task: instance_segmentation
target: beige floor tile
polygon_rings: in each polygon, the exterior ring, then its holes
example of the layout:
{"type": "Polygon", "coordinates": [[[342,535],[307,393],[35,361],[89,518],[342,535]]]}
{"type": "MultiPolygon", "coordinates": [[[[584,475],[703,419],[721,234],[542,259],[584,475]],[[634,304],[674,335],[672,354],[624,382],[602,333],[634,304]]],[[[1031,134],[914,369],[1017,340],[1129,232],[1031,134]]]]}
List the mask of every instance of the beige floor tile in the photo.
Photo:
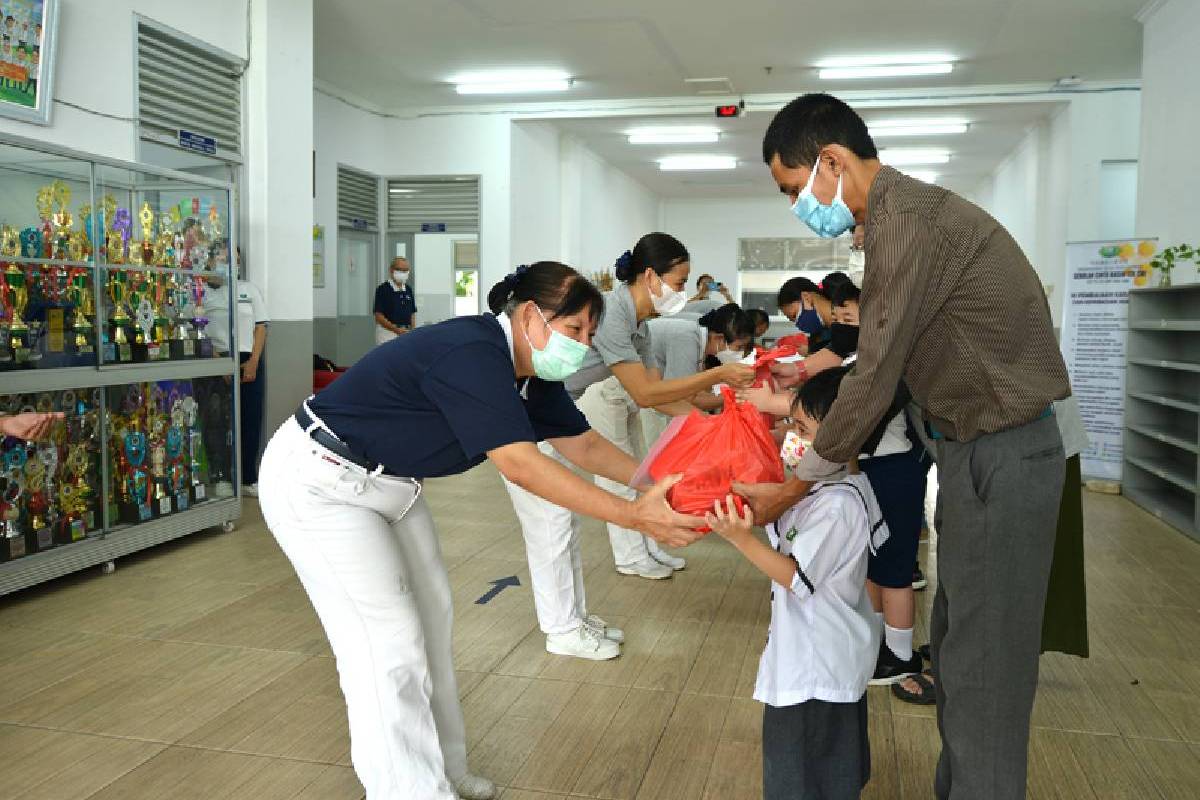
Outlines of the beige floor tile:
{"type": "Polygon", "coordinates": [[[757,744],[737,741],[719,741],[715,749],[702,796],[703,800],[758,800],[763,796],[762,775],[762,758],[761,749],[757,744]]]}
{"type": "Polygon", "coordinates": [[[731,653],[743,654],[754,633],[754,625],[717,623],[711,626],[695,659],[683,691],[693,693],[718,695],[728,697],[733,696],[741,670],[740,659],[730,658],[731,653]]]}
{"type": "Polygon", "coordinates": [[[349,768],[181,747],[170,747],[93,795],[88,800],[247,800],[318,800],[361,800],[363,792],[349,768]]]}
{"type": "Polygon", "coordinates": [[[510,783],[526,762],[543,735],[553,722],[548,719],[539,719],[505,716],[492,725],[469,752],[470,769],[476,774],[484,775],[499,785],[510,783]]]}
{"type": "Polygon", "coordinates": [[[463,712],[467,733],[467,744],[469,750],[483,739],[494,725],[507,714],[512,706],[530,686],[530,680],[508,676],[488,675],[463,703],[463,712]]]}
{"type": "Polygon", "coordinates": [[[215,612],[211,612],[186,624],[165,630],[157,636],[168,640],[276,650],[314,655],[331,653],[327,638],[302,586],[293,578],[274,585],[260,588],[251,594],[215,612]]]}
{"type": "Polygon", "coordinates": [[[1071,747],[1070,735],[1061,732],[1036,729],[1031,733],[1028,764],[1028,797],[1034,800],[1091,800],[1095,797],[1083,768],[1071,747]]]}
{"type": "Polygon", "coordinates": [[[571,697],[567,708],[542,735],[526,763],[512,781],[514,787],[546,791],[569,792],[577,781],[601,737],[629,690],[623,687],[613,687],[582,683],[571,697]]]}
{"type": "Polygon", "coordinates": [[[349,765],[349,740],[344,697],[340,690],[333,659],[314,657],[295,667],[180,740],[180,744],[223,750],[335,764],[349,765]]]}
{"type": "Polygon", "coordinates": [[[680,695],[673,714],[649,765],[637,795],[638,800],[690,800],[702,796],[713,764],[713,759],[730,703],[728,699],[697,695],[680,695]]]}
{"type": "Polygon", "coordinates": [[[12,800],[65,800],[88,797],[156,755],[164,749],[166,745],[6,725],[0,725],[0,751],[3,755],[0,770],[0,796],[12,800]]]}
{"type": "Polygon", "coordinates": [[[90,671],[26,697],[0,710],[0,720],[80,732],[105,734],[167,742],[173,742],[201,726],[305,660],[304,655],[145,640],[130,640],[119,652],[99,662],[90,671]]]}
{"type": "Polygon", "coordinates": [[[669,624],[656,643],[647,663],[633,684],[637,688],[671,691],[681,691],[686,682],[693,663],[702,645],[709,626],[704,623],[674,621],[669,624]]]}
{"type": "Polygon", "coordinates": [[[896,747],[896,762],[900,788],[899,798],[906,800],[926,800],[933,795],[933,785],[934,773],[940,748],[940,741],[935,720],[922,717],[893,715],[892,719],[894,740],[896,747]]]}
{"type": "Polygon", "coordinates": [[[0,654],[0,709],[71,676],[91,670],[96,665],[118,652],[127,644],[128,640],[113,636],[12,627],[0,628],[0,641],[4,642],[0,654]]]}
{"type": "Polygon", "coordinates": [[[1128,746],[1165,800],[1194,800],[1198,794],[1197,790],[1200,785],[1200,747],[1183,743],[1156,741],[1140,739],[1127,740],[1128,746]]]}
{"type": "Polygon", "coordinates": [[[671,693],[632,689],[625,697],[607,729],[592,752],[580,776],[573,787],[573,792],[591,797],[630,800],[635,796],[647,767],[673,711],[678,696],[671,693]]]}

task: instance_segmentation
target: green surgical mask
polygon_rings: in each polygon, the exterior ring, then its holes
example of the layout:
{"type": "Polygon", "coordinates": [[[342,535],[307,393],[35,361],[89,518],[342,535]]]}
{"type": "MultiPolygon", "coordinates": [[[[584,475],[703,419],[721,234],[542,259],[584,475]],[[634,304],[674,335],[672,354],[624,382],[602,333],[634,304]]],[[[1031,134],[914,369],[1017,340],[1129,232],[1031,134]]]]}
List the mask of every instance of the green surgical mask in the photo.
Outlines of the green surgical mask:
{"type": "Polygon", "coordinates": [[[589,349],[587,346],[551,328],[540,308],[535,305],[536,309],[551,332],[545,348],[540,350],[534,347],[523,329],[523,334],[530,345],[534,370],[537,377],[549,381],[562,381],[579,370],[589,349]]]}

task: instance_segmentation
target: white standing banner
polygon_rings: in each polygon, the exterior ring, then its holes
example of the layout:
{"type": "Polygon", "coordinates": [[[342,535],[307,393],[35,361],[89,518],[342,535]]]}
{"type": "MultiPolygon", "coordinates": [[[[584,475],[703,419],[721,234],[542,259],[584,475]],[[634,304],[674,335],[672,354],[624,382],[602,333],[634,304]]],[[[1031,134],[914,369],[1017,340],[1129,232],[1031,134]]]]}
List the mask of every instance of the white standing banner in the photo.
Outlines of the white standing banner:
{"type": "Polygon", "coordinates": [[[1067,266],[1061,339],[1061,347],[1090,443],[1081,454],[1081,471],[1086,476],[1120,481],[1122,472],[1128,297],[1130,288],[1147,285],[1150,269],[1147,265],[1157,251],[1157,239],[1134,239],[1091,242],[1076,242],[1067,244],[1067,266]]]}

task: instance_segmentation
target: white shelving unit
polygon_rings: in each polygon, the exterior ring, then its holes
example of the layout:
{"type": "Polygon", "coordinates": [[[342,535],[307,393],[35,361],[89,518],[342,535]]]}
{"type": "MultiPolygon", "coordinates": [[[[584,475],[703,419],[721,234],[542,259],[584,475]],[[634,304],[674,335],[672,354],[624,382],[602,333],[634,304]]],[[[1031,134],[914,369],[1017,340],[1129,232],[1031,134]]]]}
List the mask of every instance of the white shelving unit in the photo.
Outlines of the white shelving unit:
{"type": "Polygon", "coordinates": [[[1123,491],[1130,500],[1192,537],[1200,539],[1200,353],[1200,284],[1176,287],[1136,289],[1130,292],[1129,304],[1128,365],[1126,388],[1123,491]]]}

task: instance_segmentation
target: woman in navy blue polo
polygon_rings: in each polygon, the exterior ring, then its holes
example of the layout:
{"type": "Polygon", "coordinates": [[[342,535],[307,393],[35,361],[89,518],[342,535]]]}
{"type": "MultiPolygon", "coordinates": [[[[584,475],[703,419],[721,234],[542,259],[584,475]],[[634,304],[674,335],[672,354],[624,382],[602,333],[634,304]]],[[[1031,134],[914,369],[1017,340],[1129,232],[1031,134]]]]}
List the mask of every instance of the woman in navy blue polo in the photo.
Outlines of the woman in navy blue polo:
{"type": "Polygon", "coordinates": [[[319,396],[312,397],[278,430],[267,447],[260,472],[260,501],[266,522],[298,573],[331,643],[348,709],[354,767],[371,800],[489,798],[495,794],[492,782],[467,773],[464,726],[451,659],[451,592],[430,513],[421,494],[421,479],[461,473],[489,458],[507,479],[533,493],[580,513],[637,529],[678,547],[694,540],[702,520],[673,513],[664,501],[668,480],[633,503],[596,487],[537,450],[544,440],[581,469],[628,485],[637,466],[633,459],[591,430],[560,382],[579,367],[602,312],[603,299],[593,285],[566,265],[543,261],[506,277],[488,296],[494,315],[463,317],[419,329],[373,350],[319,396]]]}

